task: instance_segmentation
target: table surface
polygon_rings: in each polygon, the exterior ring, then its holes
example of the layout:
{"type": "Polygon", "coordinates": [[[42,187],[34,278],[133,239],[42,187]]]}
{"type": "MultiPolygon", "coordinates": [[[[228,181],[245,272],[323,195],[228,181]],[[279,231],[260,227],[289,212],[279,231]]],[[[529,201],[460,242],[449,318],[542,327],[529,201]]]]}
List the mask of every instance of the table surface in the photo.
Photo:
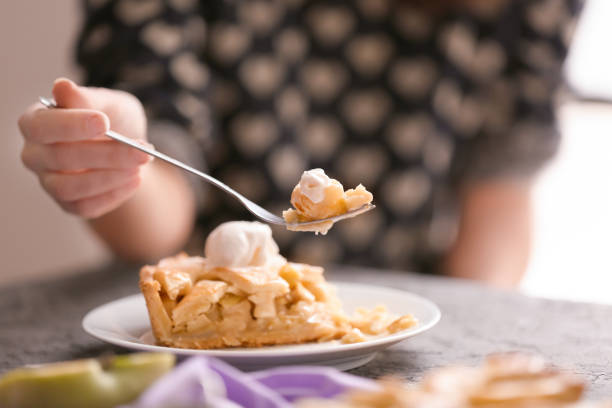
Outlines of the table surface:
{"type": "MultiPolygon", "coordinates": [[[[387,349],[366,365],[350,372],[373,378],[391,374],[410,380],[417,380],[429,369],[455,363],[477,364],[489,353],[508,351],[523,351],[541,354],[557,365],[577,373],[585,378],[589,384],[588,398],[612,397],[612,306],[548,300],[527,297],[517,293],[490,289],[477,284],[446,278],[361,268],[337,269],[325,272],[329,280],[360,282],[408,290],[433,300],[442,309],[442,320],[433,330],[387,349]]],[[[125,351],[90,337],[81,329],[81,319],[90,309],[114,299],[138,292],[138,267],[120,264],[111,264],[99,269],[52,281],[24,284],[0,289],[0,373],[21,365],[96,356],[106,353],[125,351]]]]}

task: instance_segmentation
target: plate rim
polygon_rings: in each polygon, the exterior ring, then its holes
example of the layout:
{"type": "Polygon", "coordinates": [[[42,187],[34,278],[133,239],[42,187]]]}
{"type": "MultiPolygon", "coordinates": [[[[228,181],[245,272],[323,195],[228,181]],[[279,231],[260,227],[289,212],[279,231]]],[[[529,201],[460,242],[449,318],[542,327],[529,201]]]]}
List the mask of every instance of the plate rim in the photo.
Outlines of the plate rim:
{"type": "Polygon", "coordinates": [[[274,346],[247,349],[241,348],[234,349],[230,348],[218,349],[192,349],[171,347],[142,343],[110,337],[99,333],[91,327],[91,320],[95,314],[117,302],[130,300],[134,298],[144,299],[142,293],[138,293],[121,297],[97,306],[87,312],[80,323],[86,333],[99,340],[107,343],[134,350],[161,352],[168,352],[178,355],[204,355],[221,358],[232,359],[230,358],[251,359],[282,357],[317,356],[324,356],[328,354],[359,352],[367,352],[372,349],[377,349],[383,346],[390,346],[411,337],[415,336],[433,328],[441,319],[441,311],[436,303],[420,295],[404,290],[381,285],[371,285],[363,283],[340,281],[327,281],[337,287],[349,287],[369,290],[374,289],[395,292],[399,295],[408,296],[413,300],[421,303],[433,312],[433,318],[424,324],[395,333],[363,342],[346,344],[338,343],[335,347],[320,349],[288,349],[274,350],[274,346]]]}

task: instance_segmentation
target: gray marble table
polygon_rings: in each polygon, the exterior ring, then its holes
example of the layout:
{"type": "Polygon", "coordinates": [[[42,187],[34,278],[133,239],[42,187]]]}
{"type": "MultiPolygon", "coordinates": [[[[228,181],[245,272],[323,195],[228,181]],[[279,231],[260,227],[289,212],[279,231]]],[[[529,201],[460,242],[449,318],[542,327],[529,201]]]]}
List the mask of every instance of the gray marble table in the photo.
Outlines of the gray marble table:
{"type": "MultiPolygon", "coordinates": [[[[372,378],[391,374],[411,380],[418,380],[425,370],[453,363],[477,364],[488,353],[504,351],[523,351],[541,354],[560,366],[582,375],[589,383],[589,398],[612,397],[612,307],[607,306],[536,299],[515,293],[489,289],[476,284],[444,278],[368,269],[337,269],[327,272],[328,279],[375,284],[408,290],[429,298],[438,304],[442,311],[442,320],[434,329],[382,352],[370,363],[351,372],[372,378]]],[[[81,328],[81,319],[87,311],[103,303],[137,292],[137,266],[114,264],[58,280],[0,288],[0,372],[25,364],[47,362],[93,356],[111,352],[126,351],[105,344],[87,335],[81,328]]]]}

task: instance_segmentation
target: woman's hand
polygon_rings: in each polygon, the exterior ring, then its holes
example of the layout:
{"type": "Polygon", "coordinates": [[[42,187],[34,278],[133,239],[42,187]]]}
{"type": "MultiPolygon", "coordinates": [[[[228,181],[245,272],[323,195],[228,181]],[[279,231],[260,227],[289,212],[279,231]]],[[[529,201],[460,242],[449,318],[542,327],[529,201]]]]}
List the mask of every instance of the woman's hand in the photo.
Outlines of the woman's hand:
{"type": "Polygon", "coordinates": [[[120,206],[136,192],[140,183],[142,166],[149,162],[149,156],[135,149],[112,140],[104,135],[112,123],[113,130],[131,138],[146,142],[146,121],[142,105],[135,97],[127,93],[108,89],[79,87],[68,79],[58,79],[54,84],[52,93],[60,109],[49,110],[39,103],[30,106],[19,119],[19,127],[25,140],[21,156],[24,165],[37,175],[43,188],[65,211],[87,218],[97,218],[120,206]]]}

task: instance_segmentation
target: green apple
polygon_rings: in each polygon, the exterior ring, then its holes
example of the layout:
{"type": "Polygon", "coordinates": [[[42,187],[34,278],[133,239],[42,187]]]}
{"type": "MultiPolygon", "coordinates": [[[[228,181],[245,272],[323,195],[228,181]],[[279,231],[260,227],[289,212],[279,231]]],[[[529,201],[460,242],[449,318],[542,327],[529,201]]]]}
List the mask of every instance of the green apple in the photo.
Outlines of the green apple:
{"type": "Polygon", "coordinates": [[[99,359],[87,359],[24,367],[11,371],[0,377],[0,407],[9,408],[41,407],[52,408],[58,407],[65,408],[110,408],[133,401],[151,384],[174,366],[175,358],[172,354],[154,353],[138,353],[99,359]]]}

